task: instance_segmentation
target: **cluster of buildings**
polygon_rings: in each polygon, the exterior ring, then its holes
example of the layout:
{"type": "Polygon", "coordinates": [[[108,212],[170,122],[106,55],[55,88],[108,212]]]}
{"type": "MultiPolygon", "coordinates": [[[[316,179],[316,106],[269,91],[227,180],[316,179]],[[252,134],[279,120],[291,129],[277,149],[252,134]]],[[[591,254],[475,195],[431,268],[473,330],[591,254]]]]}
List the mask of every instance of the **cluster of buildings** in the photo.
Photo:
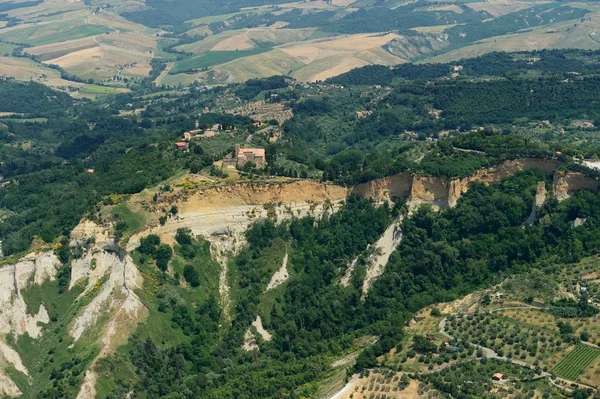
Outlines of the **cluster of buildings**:
{"type": "Polygon", "coordinates": [[[175,143],[175,149],[180,150],[189,150],[189,143],[194,139],[208,139],[213,138],[220,133],[223,129],[222,124],[215,124],[209,129],[200,129],[198,121],[196,121],[196,125],[194,130],[188,131],[183,133],[183,139],[175,143]]]}
{"type": "MultiPolygon", "coordinates": [[[[222,163],[223,168],[242,168],[250,162],[260,169],[264,168],[266,162],[265,149],[261,148],[244,148],[237,144],[234,151],[228,154],[223,158],[222,163]]],[[[208,139],[213,138],[224,130],[221,124],[214,124],[211,129],[200,129],[197,121],[195,129],[184,133],[182,139],[174,144],[175,149],[186,152],[189,151],[190,142],[194,139],[208,139]]],[[[261,126],[263,122],[258,122],[261,126]]]]}
{"type": "Polygon", "coordinates": [[[223,158],[223,168],[241,168],[245,166],[249,161],[256,165],[256,167],[260,169],[264,167],[266,163],[265,150],[261,148],[242,148],[238,143],[235,147],[234,152],[230,153],[223,158]]]}

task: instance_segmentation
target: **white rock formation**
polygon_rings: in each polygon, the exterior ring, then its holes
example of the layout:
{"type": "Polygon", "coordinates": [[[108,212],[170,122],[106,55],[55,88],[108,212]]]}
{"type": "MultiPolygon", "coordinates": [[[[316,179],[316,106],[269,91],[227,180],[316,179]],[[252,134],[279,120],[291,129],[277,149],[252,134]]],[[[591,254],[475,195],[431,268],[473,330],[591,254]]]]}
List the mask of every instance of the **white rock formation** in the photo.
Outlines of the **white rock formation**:
{"type": "Polygon", "coordinates": [[[274,274],[265,290],[267,292],[273,289],[287,281],[289,277],[289,273],[287,269],[288,257],[288,253],[286,252],[283,259],[281,267],[274,274]]]}
{"type": "Polygon", "coordinates": [[[374,254],[369,259],[367,266],[367,273],[364,281],[363,282],[361,299],[365,299],[373,283],[382,275],[389,260],[390,256],[400,243],[402,239],[401,222],[402,224],[402,216],[399,216],[386,230],[379,240],[377,241],[374,254]]]}

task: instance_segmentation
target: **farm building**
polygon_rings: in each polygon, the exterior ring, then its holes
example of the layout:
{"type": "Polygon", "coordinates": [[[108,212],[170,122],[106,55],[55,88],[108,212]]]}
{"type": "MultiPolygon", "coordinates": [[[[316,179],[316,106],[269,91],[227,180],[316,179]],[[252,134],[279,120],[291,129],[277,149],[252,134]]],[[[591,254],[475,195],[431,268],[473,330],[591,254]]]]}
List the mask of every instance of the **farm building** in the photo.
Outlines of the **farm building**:
{"type": "Polygon", "coordinates": [[[492,379],[494,381],[501,381],[504,377],[502,373],[496,372],[498,373],[493,374],[492,379]]]}
{"type": "Polygon", "coordinates": [[[175,149],[178,150],[182,150],[184,151],[188,149],[189,147],[189,143],[184,141],[180,141],[175,143],[175,149]]]}
{"type": "Polygon", "coordinates": [[[234,168],[236,167],[241,168],[249,162],[251,162],[255,164],[257,168],[263,168],[265,165],[265,150],[260,148],[243,148],[238,144],[235,148],[234,152],[228,154],[223,160],[223,167],[230,168],[234,168]]]}

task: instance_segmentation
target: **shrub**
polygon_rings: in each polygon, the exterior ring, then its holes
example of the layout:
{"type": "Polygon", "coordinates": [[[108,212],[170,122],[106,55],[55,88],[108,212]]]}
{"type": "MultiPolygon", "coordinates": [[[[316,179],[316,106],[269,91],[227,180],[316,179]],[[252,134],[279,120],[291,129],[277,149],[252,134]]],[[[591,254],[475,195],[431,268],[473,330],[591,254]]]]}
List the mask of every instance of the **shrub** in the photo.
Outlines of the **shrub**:
{"type": "Polygon", "coordinates": [[[197,270],[191,265],[186,265],[184,269],[183,275],[186,281],[193,287],[198,287],[200,284],[199,274],[197,270]]]}
{"type": "Polygon", "coordinates": [[[168,267],[168,263],[172,256],[172,250],[170,246],[166,244],[161,244],[156,251],[156,263],[158,268],[163,271],[166,271],[168,267]]]}

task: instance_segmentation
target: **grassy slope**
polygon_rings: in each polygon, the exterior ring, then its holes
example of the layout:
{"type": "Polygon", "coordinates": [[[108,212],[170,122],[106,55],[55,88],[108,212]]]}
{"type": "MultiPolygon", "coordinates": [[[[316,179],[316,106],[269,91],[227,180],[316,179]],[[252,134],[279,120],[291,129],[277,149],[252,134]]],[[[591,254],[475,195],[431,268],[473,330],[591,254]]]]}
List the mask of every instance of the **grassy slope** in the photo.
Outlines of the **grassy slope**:
{"type": "Polygon", "coordinates": [[[241,58],[258,54],[271,50],[268,48],[256,48],[256,49],[233,51],[210,51],[198,56],[193,57],[178,61],[172,69],[172,73],[179,73],[190,70],[195,69],[207,68],[215,65],[222,64],[241,58]]]}

